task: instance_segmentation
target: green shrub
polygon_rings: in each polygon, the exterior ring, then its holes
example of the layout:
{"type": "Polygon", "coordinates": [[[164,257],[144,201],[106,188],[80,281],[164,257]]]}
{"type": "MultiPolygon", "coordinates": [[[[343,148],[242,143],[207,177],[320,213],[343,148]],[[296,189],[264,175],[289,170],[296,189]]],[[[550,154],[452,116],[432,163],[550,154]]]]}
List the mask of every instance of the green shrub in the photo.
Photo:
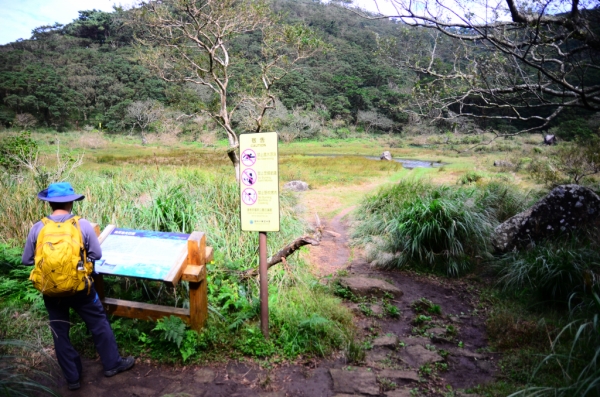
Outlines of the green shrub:
{"type": "Polygon", "coordinates": [[[37,144],[31,137],[30,132],[23,132],[16,136],[10,136],[0,141],[0,167],[4,168],[11,173],[15,172],[20,168],[23,161],[34,155],[37,151],[37,144]]]}
{"type": "Polygon", "coordinates": [[[555,134],[562,139],[567,140],[584,139],[588,139],[594,135],[594,130],[590,126],[588,120],[581,118],[574,118],[563,122],[558,126],[553,128],[548,131],[552,134],[555,134]]]}
{"type": "Polygon", "coordinates": [[[575,296],[581,297],[598,290],[599,282],[596,275],[600,272],[600,251],[584,236],[566,236],[536,244],[529,249],[507,253],[497,260],[497,265],[500,277],[499,281],[506,289],[515,290],[529,290],[544,300],[551,300],[566,304],[575,296]]]}
{"type": "Polygon", "coordinates": [[[480,180],[484,177],[481,173],[474,171],[469,171],[462,176],[458,179],[457,183],[462,185],[474,183],[480,180]]]}

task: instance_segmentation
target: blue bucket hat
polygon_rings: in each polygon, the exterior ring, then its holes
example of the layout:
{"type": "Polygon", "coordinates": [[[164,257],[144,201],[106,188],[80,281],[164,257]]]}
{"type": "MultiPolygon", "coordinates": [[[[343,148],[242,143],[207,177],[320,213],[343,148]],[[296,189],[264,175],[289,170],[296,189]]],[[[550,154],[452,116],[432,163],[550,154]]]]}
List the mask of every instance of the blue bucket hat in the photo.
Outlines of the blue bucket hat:
{"type": "Polygon", "coordinates": [[[69,182],[61,182],[59,183],[54,183],[50,184],[48,188],[38,193],[37,197],[41,200],[51,202],[63,203],[67,202],[78,201],[82,200],[86,197],[84,195],[76,194],[74,190],[69,182]]]}

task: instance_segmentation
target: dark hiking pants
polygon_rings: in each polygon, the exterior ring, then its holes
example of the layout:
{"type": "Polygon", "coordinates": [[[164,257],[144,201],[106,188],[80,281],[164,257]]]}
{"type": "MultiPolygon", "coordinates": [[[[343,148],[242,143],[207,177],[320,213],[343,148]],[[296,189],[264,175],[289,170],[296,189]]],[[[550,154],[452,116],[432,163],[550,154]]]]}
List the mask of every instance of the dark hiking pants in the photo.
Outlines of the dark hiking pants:
{"type": "Polygon", "coordinates": [[[81,291],[72,296],[66,297],[51,297],[43,296],[45,305],[48,311],[51,329],[54,341],[57,360],[68,383],[74,383],[80,380],[82,372],[82,366],[80,356],[71,344],[69,336],[70,325],[69,318],[69,309],[73,308],[75,312],[81,316],[92,335],[95,346],[100,357],[105,371],[116,368],[122,362],[118,351],[116,341],[103,307],[93,286],[87,295],[87,290],[81,291]]]}

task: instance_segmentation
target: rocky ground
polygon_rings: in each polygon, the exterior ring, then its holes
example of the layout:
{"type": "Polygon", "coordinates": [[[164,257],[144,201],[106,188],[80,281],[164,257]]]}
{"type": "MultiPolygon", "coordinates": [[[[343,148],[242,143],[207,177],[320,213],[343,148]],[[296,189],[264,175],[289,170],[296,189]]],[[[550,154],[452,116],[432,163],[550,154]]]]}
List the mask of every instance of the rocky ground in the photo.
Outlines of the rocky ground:
{"type": "Polygon", "coordinates": [[[111,378],[104,378],[99,360],[86,360],[81,390],[71,392],[61,383],[59,392],[64,395],[100,396],[213,397],[290,397],[294,396],[319,397],[377,396],[398,397],[421,396],[467,396],[463,389],[493,380],[496,356],[487,352],[484,319],[477,309],[478,291],[465,281],[425,276],[405,272],[373,270],[356,250],[349,250],[344,217],[349,211],[343,211],[326,223],[326,231],[321,246],[313,248],[310,255],[316,265],[315,272],[323,277],[323,282],[332,282],[340,276],[339,292],[346,297],[346,303],[355,313],[358,332],[356,346],[351,347],[347,356],[342,353],[325,360],[308,359],[266,368],[253,361],[236,361],[208,366],[190,366],[181,368],[155,366],[146,362],[138,362],[132,370],[111,378]]]}

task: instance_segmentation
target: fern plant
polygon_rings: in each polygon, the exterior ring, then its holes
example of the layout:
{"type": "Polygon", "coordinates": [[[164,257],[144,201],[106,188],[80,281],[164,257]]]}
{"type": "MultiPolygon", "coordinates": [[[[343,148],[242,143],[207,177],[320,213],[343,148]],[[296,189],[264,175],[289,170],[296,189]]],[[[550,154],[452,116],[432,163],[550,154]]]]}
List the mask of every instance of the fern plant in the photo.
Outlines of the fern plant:
{"type": "Polygon", "coordinates": [[[185,336],[186,324],[179,318],[174,316],[170,316],[158,320],[156,325],[153,331],[157,331],[162,332],[162,337],[163,339],[176,344],[179,349],[185,336]]]}
{"type": "Polygon", "coordinates": [[[24,267],[11,270],[7,276],[0,276],[0,297],[6,297],[8,301],[24,302],[32,304],[41,303],[42,301],[42,295],[33,286],[29,279],[29,275],[31,271],[32,267],[24,267]]]}

